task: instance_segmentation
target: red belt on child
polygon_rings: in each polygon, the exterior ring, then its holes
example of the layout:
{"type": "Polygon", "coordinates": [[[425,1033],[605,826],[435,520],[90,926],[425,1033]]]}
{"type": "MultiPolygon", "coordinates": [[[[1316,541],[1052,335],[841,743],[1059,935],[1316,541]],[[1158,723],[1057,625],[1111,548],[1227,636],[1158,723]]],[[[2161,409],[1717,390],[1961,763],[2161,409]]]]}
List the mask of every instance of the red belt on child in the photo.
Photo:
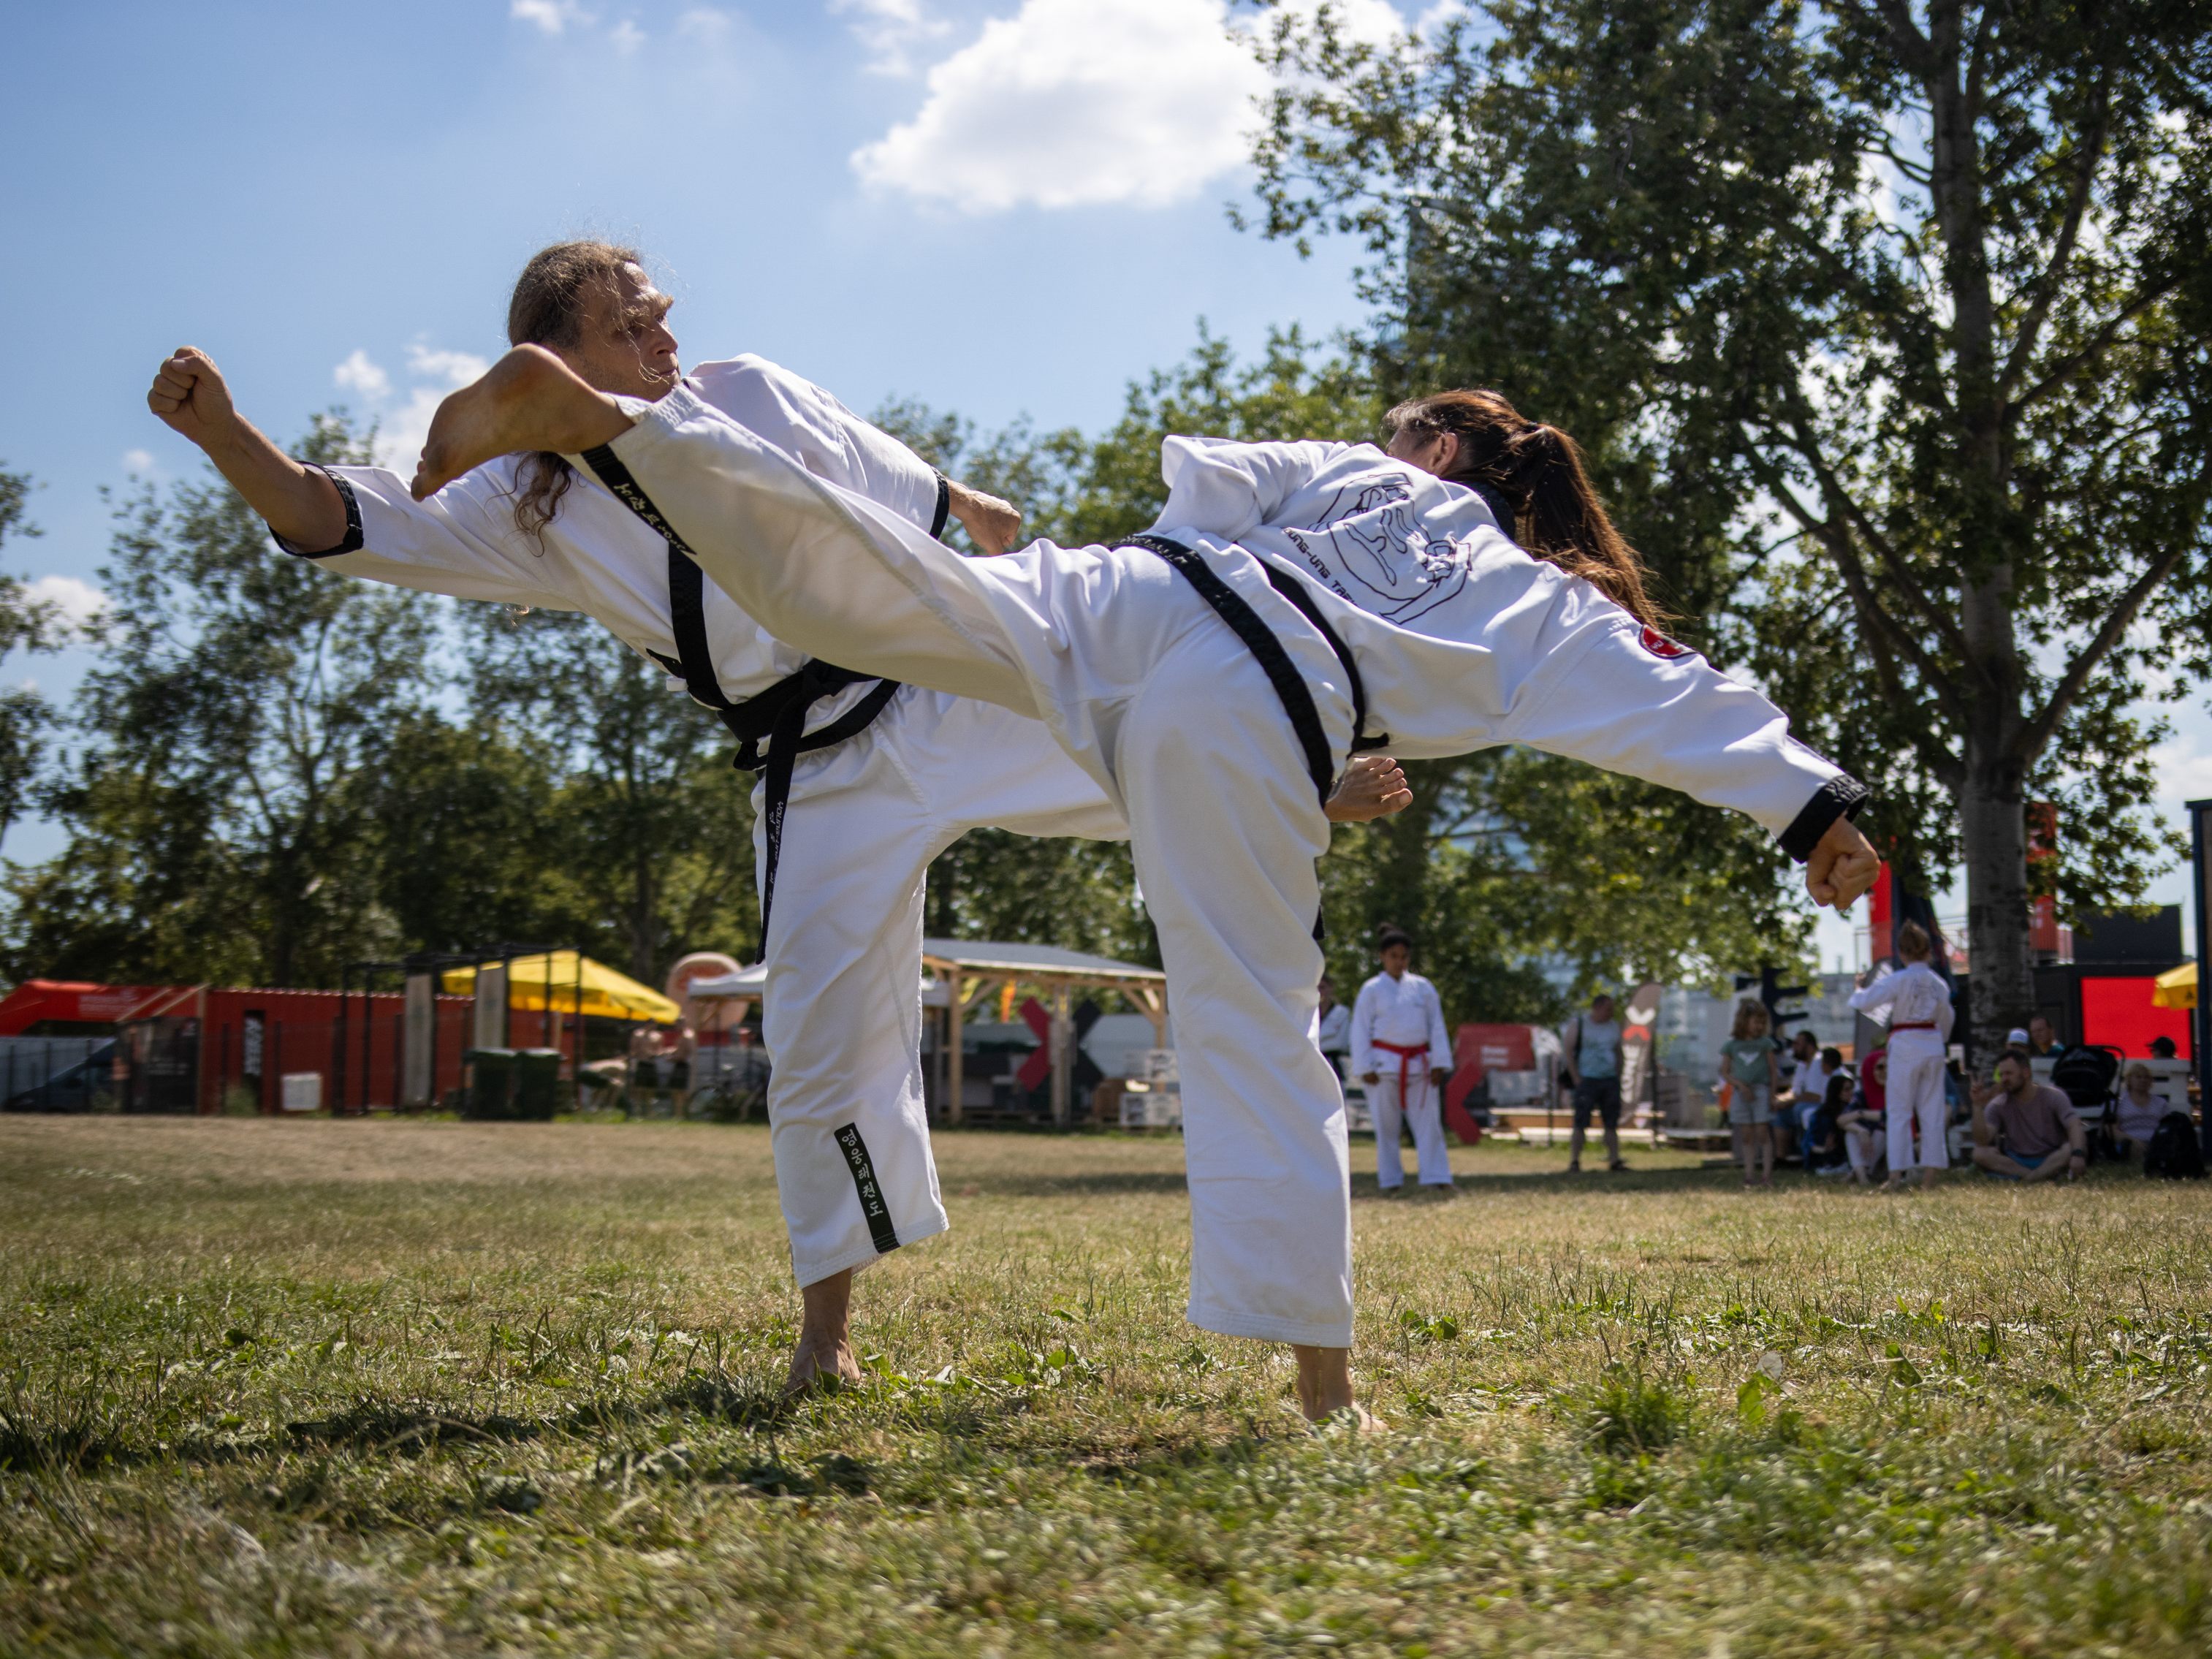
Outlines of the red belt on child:
{"type": "Polygon", "coordinates": [[[1411,1062],[1416,1057],[1422,1057],[1425,1073],[1428,1044],[1402,1045],[1378,1041],[1371,1042],[1370,1047],[1395,1054],[1399,1058],[1400,1106],[1401,1111],[1408,1107],[1407,1092],[1411,1062]]]}
{"type": "Polygon", "coordinates": [[[1923,1022],[1894,1022],[1889,1029],[1893,1032],[1917,1030],[1937,1030],[1936,1023],[1931,1021],[1923,1022]]]}

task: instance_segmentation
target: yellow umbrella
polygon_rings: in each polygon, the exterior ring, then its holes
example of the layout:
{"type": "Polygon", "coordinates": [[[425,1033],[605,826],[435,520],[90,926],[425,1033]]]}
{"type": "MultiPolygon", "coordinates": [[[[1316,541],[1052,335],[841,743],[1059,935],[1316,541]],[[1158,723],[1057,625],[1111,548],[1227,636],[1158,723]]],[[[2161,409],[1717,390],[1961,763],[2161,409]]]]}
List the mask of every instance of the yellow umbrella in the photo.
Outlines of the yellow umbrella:
{"type": "Polygon", "coordinates": [[[2179,1009],[2193,1009],[2197,1006],[2197,965],[2190,962],[2160,975],[2155,979],[2152,1001],[2158,1006],[2179,1009]]]}
{"type": "MultiPolygon", "coordinates": [[[[571,1012],[578,1011],[580,964],[581,975],[580,1011],[584,1015],[673,1024],[681,1017],[680,1006],[658,992],[602,963],[570,950],[517,957],[510,964],[509,1007],[521,1011],[571,1012]]],[[[465,967],[447,971],[442,976],[442,988],[450,994],[471,994],[473,989],[477,969],[465,967]]]]}

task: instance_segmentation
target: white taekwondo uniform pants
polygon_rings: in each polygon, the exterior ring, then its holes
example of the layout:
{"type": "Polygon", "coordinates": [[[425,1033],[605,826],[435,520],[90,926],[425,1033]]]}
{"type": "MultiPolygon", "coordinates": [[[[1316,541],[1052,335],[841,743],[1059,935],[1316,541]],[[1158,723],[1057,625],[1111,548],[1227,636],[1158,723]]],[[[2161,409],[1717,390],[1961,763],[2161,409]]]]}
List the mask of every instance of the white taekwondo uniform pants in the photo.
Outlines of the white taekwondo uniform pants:
{"type": "Polygon", "coordinates": [[[1378,1184],[1385,1190],[1395,1190],[1404,1183],[1401,1142],[1401,1124],[1411,1125],[1415,1143],[1418,1181],[1423,1185],[1451,1185],[1453,1179],[1438,1097],[1425,1058],[1413,1056],[1407,1068],[1402,1100],[1397,1056],[1385,1054],[1376,1083],[1364,1086],[1375,1121],[1378,1184]]]}
{"type": "Polygon", "coordinates": [[[1946,1046],[1939,1032],[1930,1030],[1912,1030],[1892,1034],[1887,1047],[1887,1075],[1885,1124],[1888,1168],[1892,1179],[1899,1177],[1917,1165],[1942,1169],[1948,1168],[1947,1107],[1944,1087],[1946,1046]],[[1916,1161],[1912,1133],[1916,1119],[1920,1129],[1919,1153],[1916,1161]]]}
{"type": "MultiPolygon", "coordinates": [[[[1041,723],[1000,708],[907,685],[865,731],[843,744],[798,757],[781,841],[764,991],[763,1036],[773,1066],[769,1095],[772,1143],[797,1281],[803,1286],[946,1230],[922,1094],[919,958],[922,945],[926,870],[932,860],[971,828],[998,827],[1031,836],[1119,840],[1127,834],[1120,817],[1041,723]]],[[[756,860],[765,868],[764,824],[756,817],[756,860]]]]}
{"type": "MultiPolygon", "coordinates": [[[[1322,802],[1277,695],[1255,657],[1166,562],[1142,549],[1040,550],[972,562],[937,544],[941,562],[856,496],[817,495],[796,464],[706,407],[678,391],[611,447],[637,487],[684,538],[704,568],[775,636],[822,659],[1036,716],[1126,813],[1138,878],[1159,933],[1176,1025],[1193,1219],[1192,1322],[1226,1334],[1335,1346],[1352,1341],[1351,1232],[1345,1114],[1339,1081],[1312,1040],[1323,959],[1312,932],[1320,902],[1315,861],[1328,843],[1322,802]],[[757,507],[785,524],[792,540],[765,543],[757,507]],[[864,534],[838,507],[871,514],[864,534]]],[[[1277,631],[1314,695],[1335,753],[1350,745],[1351,704],[1335,656],[1249,560],[1232,584],[1277,631]]],[[[785,908],[806,880],[789,864],[779,876],[775,930],[800,931],[785,908]]]]}
{"type": "MultiPolygon", "coordinates": [[[[1347,1346],[1351,1331],[1349,1201],[1342,1093],[1310,1037],[1317,1015],[1315,868],[1328,836],[1316,783],[1279,694],[1255,656],[1180,574],[1151,550],[1036,545],[1002,558],[968,561],[872,501],[823,481],[679,386],[611,444],[576,459],[649,521],[676,532],[710,578],[774,636],[819,659],[1036,716],[1126,814],[1139,878],[1158,927],[1178,1031],[1194,1228],[1191,1319],[1227,1334],[1347,1346]]],[[[1360,659],[1371,718],[1405,754],[1444,754],[1522,740],[1731,805],[1778,833],[1820,804],[1840,773],[1786,737],[1786,721],[1769,702],[1664,641],[1553,568],[1517,555],[1477,563],[1497,600],[1462,619],[1475,638],[1419,635],[1316,588],[1311,597],[1360,659]]],[[[1311,699],[1327,754],[1346,753],[1353,731],[1349,676],[1329,645],[1242,546],[1214,543],[1196,556],[1257,617],[1311,699]]]]}

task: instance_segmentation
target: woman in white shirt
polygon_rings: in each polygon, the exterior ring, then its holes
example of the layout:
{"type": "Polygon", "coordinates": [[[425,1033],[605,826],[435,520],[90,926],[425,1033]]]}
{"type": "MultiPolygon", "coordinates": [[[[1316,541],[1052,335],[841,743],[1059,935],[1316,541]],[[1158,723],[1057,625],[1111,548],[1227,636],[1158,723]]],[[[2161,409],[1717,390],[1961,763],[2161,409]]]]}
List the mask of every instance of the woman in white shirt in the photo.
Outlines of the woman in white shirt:
{"type": "Polygon", "coordinates": [[[1887,1133],[1890,1190],[1902,1188],[1917,1163],[1922,1188],[1932,1187],[1948,1164],[1944,1071],[1948,1041],[1954,1018],[1949,988],[1929,964],[1933,944],[1918,923],[1908,921],[1898,930],[1896,951],[1904,965],[1861,987],[1850,999],[1853,1009],[1870,1014],[1888,1010],[1887,1133]],[[1912,1132],[1917,1122],[1920,1131],[1917,1158],[1912,1132]]]}

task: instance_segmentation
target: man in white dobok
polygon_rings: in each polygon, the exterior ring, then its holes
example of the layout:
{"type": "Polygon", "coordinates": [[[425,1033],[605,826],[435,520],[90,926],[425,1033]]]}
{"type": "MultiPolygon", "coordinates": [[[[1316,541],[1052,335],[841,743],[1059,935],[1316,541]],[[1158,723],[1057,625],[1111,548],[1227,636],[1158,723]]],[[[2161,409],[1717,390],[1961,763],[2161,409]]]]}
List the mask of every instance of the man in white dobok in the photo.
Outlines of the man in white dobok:
{"type": "MultiPolygon", "coordinates": [[[[238,414],[207,355],[185,348],[160,367],[148,399],[156,415],[204,450],[290,551],[347,574],[466,598],[591,614],[724,720],[759,770],[755,831],[768,966],[763,1031],[773,1063],[769,1109],[778,1183],[805,1311],[789,1382],[860,1377],[848,1335],[854,1272],[948,1227],[928,1140],[920,1058],[920,959],[927,866],[969,829],[990,825],[1030,835],[1126,839],[1122,812],[1037,721],[994,705],[831,668],[774,638],[595,477],[548,453],[514,454],[417,501],[402,479],[380,466],[310,466],[291,459],[238,414]]],[[[680,368],[669,308],[629,248],[583,240],[543,249],[521,273],[510,303],[509,337],[543,348],[599,391],[648,402],[682,390],[802,468],[931,538],[957,518],[986,551],[1002,551],[1020,521],[1014,508],[953,482],[817,386],[756,356],[680,368]]],[[[1333,811],[1349,820],[1395,810],[1412,799],[1394,765],[1382,760],[1352,778],[1333,811]]]]}
{"type": "Polygon", "coordinates": [[[1386,926],[1377,936],[1382,971],[1364,982],[1357,999],[1352,1021],[1352,1066],[1361,1079],[1375,1122],[1378,1185],[1387,1195],[1401,1191],[1401,1127],[1411,1126],[1416,1147],[1418,1180],[1422,1186],[1451,1189],[1454,1184],[1441,1114],[1442,1082],[1450,1071],[1453,1057],[1437,993],[1430,980],[1410,971],[1412,940],[1401,929],[1386,926]]]}

